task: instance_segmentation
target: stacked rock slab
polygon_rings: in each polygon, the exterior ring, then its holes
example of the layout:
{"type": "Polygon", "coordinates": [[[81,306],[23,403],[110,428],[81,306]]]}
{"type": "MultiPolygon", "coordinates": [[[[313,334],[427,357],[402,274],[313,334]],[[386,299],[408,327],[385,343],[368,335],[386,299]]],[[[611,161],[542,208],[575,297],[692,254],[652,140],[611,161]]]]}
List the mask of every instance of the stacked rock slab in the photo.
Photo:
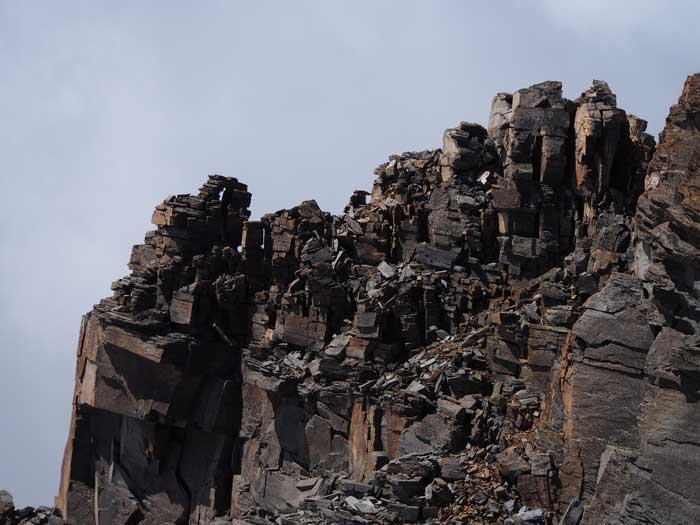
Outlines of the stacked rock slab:
{"type": "Polygon", "coordinates": [[[247,340],[250,305],[246,266],[261,263],[238,252],[240,246],[256,223],[247,223],[250,194],[234,179],[212,176],[196,196],[182,195],[171,197],[157,207],[152,220],[158,229],[146,235],[146,243],[134,247],[130,263],[132,274],[113,284],[114,296],[101,302],[83,319],[79,341],[74,409],[57,504],[70,523],[211,523],[216,515],[228,512],[232,479],[230,463],[240,424],[241,348],[247,340]]]}
{"type": "Polygon", "coordinates": [[[131,253],[131,274],[113,284],[114,297],[102,301],[82,320],[73,415],[57,504],[67,524],[135,524],[508,523],[692,523],[699,510],[697,401],[699,384],[700,185],[698,176],[700,76],[690,77],[678,105],[673,107],[656,153],[644,121],[619,109],[608,85],[597,80],[576,102],[565,99],[559,82],[547,82],[494,98],[488,130],[465,121],[444,133],[442,150],[396,154],[376,169],[372,192],[356,191],[341,216],[323,212],[314,200],[249,221],[250,193],[238,180],[212,175],[197,196],[170,196],[153,214],[154,231],[131,253]]]}
{"type": "Polygon", "coordinates": [[[498,214],[498,241],[500,245],[500,262],[508,264],[511,274],[518,276],[522,273],[535,275],[558,262],[560,253],[568,253],[571,244],[573,223],[572,212],[575,206],[567,175],[567,154],[572,139],[570,125],[573,104],[562,97],[562,87],[560,82],[545,82],[510,94],[499,94],[494,98],[489,123],[489,131],[500,153],[502,173],[493,192],[493,206],[498,214]]]}

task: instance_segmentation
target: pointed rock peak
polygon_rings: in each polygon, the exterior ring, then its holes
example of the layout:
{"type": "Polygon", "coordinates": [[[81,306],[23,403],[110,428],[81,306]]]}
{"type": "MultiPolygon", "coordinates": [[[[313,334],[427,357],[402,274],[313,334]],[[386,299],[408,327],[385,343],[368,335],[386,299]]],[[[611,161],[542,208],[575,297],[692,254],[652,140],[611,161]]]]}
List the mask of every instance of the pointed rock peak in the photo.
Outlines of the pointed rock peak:
{"type": "Polygon", "coordinates": [[[611,105],[616,106],[616,96],[612,91],[607,82],[600,80],[593,80],[590,88],[583,93],[576,103],[582,103],[589,102],[593,103],[598,102],[603,102],[611,105]]]}
{"type": "Polygon", "coordinates": [[[320,207],[316,201],[316,200],[312,199],[311,200],[307,200],[303,201],[300,205],[301,208],[304,208],[312,210],[319,210],[320,212],[320,207]]]}
{"type": "Polygon", "coordinates": [[[459,130],[470,134],[470,136],[482,137],[486,137],[487,133],[484,127],[480,124],[471,122],[461,121],[458,127],[459,130]]]}
{"type": "Polygon", "coordinates": [[[513,94],[512,104],[513,111],[519,107],[527,108],[542,107],[563,107],[564,101],[562,94],[562,83],[558,81],[545,81],[517,91],[513,94]]]}
{"type": "Polygon", "coordinates": [[[554,81],[548,80],[550,81],[545,81],[531,86],[530,89],[540,89],[552,92],[561,91],[562,87],[562,81],[554,81]]]}
{"type": "Polygon", "coordinates": [[[684,85],[682,94],[679,100],[679,104],[689,107],[700,108],[700,73],[696,73],[696,74],[688,76],[684,85]]]}
{"type": "Polygon", "coordinates": [[[628,114],[627,117],[630,128],[630,137],[638,137],[645,133],[647,128],[648,122],[644,120],[633,114],[628,114]]]}

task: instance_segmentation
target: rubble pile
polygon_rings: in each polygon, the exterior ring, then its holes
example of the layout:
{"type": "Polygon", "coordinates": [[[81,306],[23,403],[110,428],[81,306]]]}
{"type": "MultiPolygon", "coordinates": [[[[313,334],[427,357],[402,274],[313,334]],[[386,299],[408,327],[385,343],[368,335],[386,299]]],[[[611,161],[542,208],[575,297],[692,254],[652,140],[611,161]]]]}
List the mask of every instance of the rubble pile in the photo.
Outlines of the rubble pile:
{"type": "MultiPolygon", "coordinates": [[[[314,200],[250,221],[250,192],[235,178],[212,175],[196,195],[169,196],[153,213],[154,230],[132,251],[129,275],[114,283],[113,292],[82,319],[73,413],[54,521],[79,524],[323,524],[461,523],[504,524],[694,523],[700,508],[700,430],[695,403],[700,395],[700,163],[700,76],[690,76],[656,148],[643,120],[622,110],[606,82],[597,81],[575,101],[564,99],[560,82],[546,82],[494,98],[488,128],[465,122],[445,132],[441,150],[396,154],[376,169],[373,191],[355,191],[341,216],[322,211],[314,200]]],[[[17,520],[6,505],[1,523],[55,523],[17,520]]]]}

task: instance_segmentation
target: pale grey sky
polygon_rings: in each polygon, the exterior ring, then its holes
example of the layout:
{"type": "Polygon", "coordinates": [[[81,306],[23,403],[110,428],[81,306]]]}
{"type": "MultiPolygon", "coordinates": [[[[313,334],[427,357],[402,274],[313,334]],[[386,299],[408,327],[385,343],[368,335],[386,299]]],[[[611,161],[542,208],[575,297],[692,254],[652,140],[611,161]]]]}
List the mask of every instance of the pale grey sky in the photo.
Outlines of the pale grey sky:
{"type": "Polygon", "coordinates": [[[250,185],[255,216],[314,197],[325,210],[340,212],[353,189],[371,187],[372,169],[393,152],[439,147],[443,130],[462,120],[486,123],[491,96],[546,80],[562,80],[568,97],[575,98],[594,78],[607,80],[617,94],[620,106],[649,120],[651,133],[658,132],[687,75],[698,71],[700,3],[693,1],[602,0],[464,1],[355,0],[351,1],[64,1],[0,0],[0,171],[3,206],[0,231],[0,487],[12,491],[18,505],[52,504],[68,429],[76,344],[81,315],[109,291],[109,284],[126,272],[131,245],[142,241],[153,207],[169,194],[194,192],[210,172],[234,176],[250,185]]]}

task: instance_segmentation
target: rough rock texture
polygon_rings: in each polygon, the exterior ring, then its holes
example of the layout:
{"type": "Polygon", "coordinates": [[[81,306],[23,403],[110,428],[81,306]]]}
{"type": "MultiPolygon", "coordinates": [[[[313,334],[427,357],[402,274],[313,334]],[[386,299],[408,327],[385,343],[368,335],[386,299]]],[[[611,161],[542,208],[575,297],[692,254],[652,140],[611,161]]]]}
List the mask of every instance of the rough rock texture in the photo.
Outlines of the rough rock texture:
{"type": "Polygon", "coordinates": [[[15,508],[12,496],[6,491],[0,489],[0,525],[60,525],[64,523],[59,510],[45,507],[39,507],[35,508],[29,507],[18,509],[15,508]]]}
{"type": "Polygon", "coordinates": [[[442,150],[397,154],[376,169],[372,192],[355,191],[342,216],[322,212],[314,200],[249,221],[250,193],[237,179],[211,175],[198,194],[168,197],[153,213],[154,230],[131,252],[130,275],[114,283],[113,293],[82,319],[73,412],[56,511],[30,521],[0,492],[0,523],[53,523],[92,524],[308,524],[427,523],[692,524],[700,515],[700,249],[700,76],[691,76],[671,112],[657,148],[643,120],[620,109],[607,83],[597,81],[575,101],[565,99],[559,82],[546,82],[494,98],[488,128],[465,122],[445,132],[442,150]]]}

